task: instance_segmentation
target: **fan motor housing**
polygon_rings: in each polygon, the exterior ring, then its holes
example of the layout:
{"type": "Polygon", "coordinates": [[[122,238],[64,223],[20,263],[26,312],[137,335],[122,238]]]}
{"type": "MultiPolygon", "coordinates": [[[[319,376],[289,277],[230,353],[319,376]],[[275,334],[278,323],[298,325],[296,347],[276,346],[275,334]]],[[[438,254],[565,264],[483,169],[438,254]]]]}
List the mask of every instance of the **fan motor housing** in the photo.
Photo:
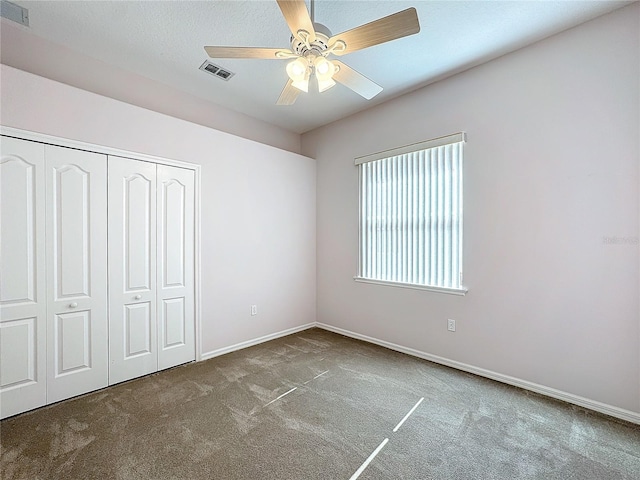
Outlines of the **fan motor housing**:
{"type": "Polygon", "coordinates": [[[292,35],[291,38],[291,46],[293,52],[300,56],[305,56],[310,53],[320,57],[329,47],[329,39],[332,35],[331,31],[325,26],[319,23],[314,23],[313,25],[316,35],[316,39],[312,42],[310,42],[310,48],[300,39],[292,35]]]}

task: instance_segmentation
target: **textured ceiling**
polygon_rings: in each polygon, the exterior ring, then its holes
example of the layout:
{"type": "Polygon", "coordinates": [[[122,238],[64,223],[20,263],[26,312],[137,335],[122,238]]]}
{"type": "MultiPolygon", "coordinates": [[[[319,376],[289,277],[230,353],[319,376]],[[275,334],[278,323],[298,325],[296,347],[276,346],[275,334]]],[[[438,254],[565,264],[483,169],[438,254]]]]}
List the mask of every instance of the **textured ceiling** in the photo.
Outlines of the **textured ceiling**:
{"type": "MultiPolygon", "coordinates": [[[[81,56],[95,58],[103,62],[105,70],[112,67],[138,74],[190,95],[251,116],[297,133],[302,133],[331,122],[524,46],[630,3],[626,1],[379,1],[317,0],[315,4],[315,21],[326,25],[335,34],[412,6],[417,9],[421,27],[419,34],[343,56],[341,60],[384,87],[383,92],[369,102],[340,84],[321,95],[311,87],[309,94],[301,94],[294,106],[275,106],[276,101],[287,79],[284,60],[211,59],[236,74],[229,82],[222,81],[197,69],[207,57],[203,49],[205,45],[288,47],[290,34],[275,0],[226,0],[215,1],[13,1],[29,9],[30,21],[29,33],[67,48],[81,56]]],[[[72,72],[88,91],[106,71],[89,70],[72,72]]],[[[101,92],[117,98],[117,93],[101,92]]],[[[181,118],[189,118],[188,111],[181,118]]]]}

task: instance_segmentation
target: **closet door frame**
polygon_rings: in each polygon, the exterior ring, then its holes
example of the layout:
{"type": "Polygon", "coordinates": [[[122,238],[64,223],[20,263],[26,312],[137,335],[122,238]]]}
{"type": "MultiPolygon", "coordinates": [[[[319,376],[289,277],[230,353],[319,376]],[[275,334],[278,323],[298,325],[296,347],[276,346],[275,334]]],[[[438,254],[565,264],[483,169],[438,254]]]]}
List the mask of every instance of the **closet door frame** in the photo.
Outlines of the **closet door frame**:
{"type": "Polygon", "coordinates": [[[194,191],[195,197],[194,220],[194,254],[195,258],[194,279],[195,350],[196,354],[196,361],[202,360],[201,315],[201,212],[201,165],[139,153],[111,147],[73,140],[11,127],[0,126],[0,135],[47,144],[92,152],[101,154],[151,162],[160,165],[168,165],[193,170],[195,177],[194,191]]]}

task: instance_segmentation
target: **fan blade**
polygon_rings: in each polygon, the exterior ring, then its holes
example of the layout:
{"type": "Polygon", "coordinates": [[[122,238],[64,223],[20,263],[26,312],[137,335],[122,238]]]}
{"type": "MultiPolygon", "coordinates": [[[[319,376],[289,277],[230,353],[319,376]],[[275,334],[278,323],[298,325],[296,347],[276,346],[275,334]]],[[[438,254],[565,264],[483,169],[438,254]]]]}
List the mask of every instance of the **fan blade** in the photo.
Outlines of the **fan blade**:
{"type": "Polygon", "coordinates": [[[363,75],[338,60],[332,60],[332,63],[340,68],[333,76],[334,80],[346,86],[363,97],[368,100],[372,98],[382,91],[383,88],[363,75]]]}
{"type": "Polygon", "coordinates": [[[305,0],[276,0],[292,33],[296,38],[298,30],[304,30],[309,33],[308,41],[313,42],[316,38],[315,31],[308,11],[306,5],[305,0]]]}
{"type": "Polygon", "coordinates": [[[329,39],[329,45],[332,46],[336,41],[341,40],[346,44],[346,48],[341,51],[337,49],[331,53],[338,55],[342,55],[417,33],[420,31],[420,27],[417,15],[416,9],[412,7],[407,9],[336,35],[329,39]]]}
{"type": "Polygon", "coordinates": [[[290,78],[282,91],[280,96],[277,101],[276,105],[290,105],[294,104],[298,96],[301,91],[297,88],[292,85],[292,81],[290,78]]]}
{"type": "Polygon", "coordinates": [[[246,58],[269,59],[281,59],[277,55],[278,52],[284,52],[288,54],[294,54],[290,50],[285,49],[250,47],[236,47],[214,46],[205,46],[204,48],[207,54],[212,58],[246,58]]]}

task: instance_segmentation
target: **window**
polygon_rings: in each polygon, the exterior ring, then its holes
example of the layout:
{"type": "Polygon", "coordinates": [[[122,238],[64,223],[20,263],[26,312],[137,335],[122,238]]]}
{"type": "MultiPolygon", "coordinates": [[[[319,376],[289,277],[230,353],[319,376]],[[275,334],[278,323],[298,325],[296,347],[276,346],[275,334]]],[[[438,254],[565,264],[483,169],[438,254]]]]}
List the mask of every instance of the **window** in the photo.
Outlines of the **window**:
{"type": "Polygon", "coordinates": [[[359,230],[359,265],[356,280],[464,294],[466,290],[462,285],[462,176],[464,132],[412,145],[357,158],[355,162],[359,170],[360,209],[359,230]]]}

